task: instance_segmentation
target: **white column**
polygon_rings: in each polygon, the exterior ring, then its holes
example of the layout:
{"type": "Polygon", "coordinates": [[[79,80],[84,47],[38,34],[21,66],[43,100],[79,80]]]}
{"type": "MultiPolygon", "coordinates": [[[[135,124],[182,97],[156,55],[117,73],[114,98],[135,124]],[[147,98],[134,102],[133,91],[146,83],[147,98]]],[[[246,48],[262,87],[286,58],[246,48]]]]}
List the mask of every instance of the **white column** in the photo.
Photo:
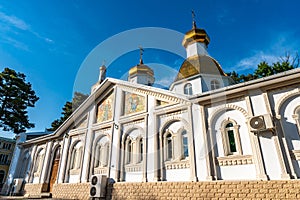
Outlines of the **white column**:
{"type": "Polygon", "coordinates": [[[196,162],[195,153],[194,138],[195,134],[194,133],[194,128],[193,117],[192,108],[193,104],[190,104],[188,107],[189,120],[190,124],[190,133],[188,133],[189,151],[190,167],[190,177],[191,181],[196,181],[198,180],[196,172],[196,162]]]}
{"type": "Polygon", "coordinates": [[[35,161],[35,157],[34,157],[36,153],[37,149],[37,145],[35,145],[32,150],[31,153],[31,163],[29,176],[28,181],[30,184],[33,180],[34,167],[35,161]]]}
{"type": "Polygon", "coordinates": [[[91,128],[94,122],[95,122],[96,113],[95,104],[90,111],[88,117],[89,117],[88,124],[88,129],[86,135],[84,150],[83,164],[81,166],[81,182],[83,182],[84,183],[89,181],[89,173],[88,173],[90,169],[90,161],[93,143],[94,136],[92,128],[91,128]]]}
{"type": "Polygon", "coordinates": [[[49,141],[51,142],[48,142],[46,146],[46,150],[43,162],[41,175],[40,178],[40,183],[45,183],[48,181],[46,180],[45,180],[48,174],[51,169],[51,168],[50,164],[51,166],[50,159],[51,161],[51,156],[53,141],[49,141]]]}
{"type": "Polygon", "coordinates": [[[65,137],[64,140],[62,149],[62,153],[60,161],[60,165],[58,174],[58,178],[57,179],[58,183],[62,183],[64,182],[64,178],[66,170],[67,161],[68,157],[68,153],[70,140],[69,137],[65,137]]]}

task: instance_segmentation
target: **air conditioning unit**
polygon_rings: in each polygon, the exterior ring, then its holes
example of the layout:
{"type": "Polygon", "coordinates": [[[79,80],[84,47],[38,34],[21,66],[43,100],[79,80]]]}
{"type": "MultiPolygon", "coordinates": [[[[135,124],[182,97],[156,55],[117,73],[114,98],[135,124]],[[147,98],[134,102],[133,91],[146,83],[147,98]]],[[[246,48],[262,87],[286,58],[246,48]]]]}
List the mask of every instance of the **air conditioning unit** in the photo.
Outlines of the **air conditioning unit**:
{"type": "Polygon", "coordinates": [[[107,176],[105,175],[94,175],[91,177],[90,188],[90,196],[91,198],[95,197],[96,198],[105,197],[106,189],[107,180],[107,176]]]}
{"type": "Polygon", "coordinates": [[[249,125],[252,132],[255,132],[269,130],[274,128],[273,119],[272,121],[272,116],[270,114],[266,114],[264,115],[256,116],[251,118],[249,121],[249,125]]]}
{"type": "Polygon", "coordinates": [[[12,193],[15,195],[16,195],[20,194],[23,188],[24,180],[23,178],[17,178],[13,180],[13,189],[12,193]]]}

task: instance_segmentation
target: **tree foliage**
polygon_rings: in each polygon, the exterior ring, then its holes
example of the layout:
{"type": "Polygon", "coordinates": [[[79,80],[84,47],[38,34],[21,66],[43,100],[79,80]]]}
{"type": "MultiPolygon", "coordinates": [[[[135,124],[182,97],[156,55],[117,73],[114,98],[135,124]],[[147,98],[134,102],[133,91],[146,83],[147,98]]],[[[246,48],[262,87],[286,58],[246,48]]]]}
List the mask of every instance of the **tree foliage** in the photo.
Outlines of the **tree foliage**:
{"type": "Polygon", "coordinates": [[[253,74],[246,74],[248,75],[243,74],[239,74],[234,71],[227,74],[232,78],[234,82],[239,83],[248,81],[276,74],[299,67],[299,57],[297,54],[294,58],[288,54],[287,53],[285,57],[280,57],[278,61],[274,63],[270,64],[265,61],[260,62],[257,67],[253,74]]]}
{"type": "Polygon", "coordinates": [[[62,113],[61,111],[62,116],[58,119],[54,120],[51,124],[51,128],[48,128],[47,131],[54,131],[66,120],[70,117],[74,110],[75,110],[87,99],[88,95],[80,93],[81,92],[76,92],[75,91],[74,96],[71,102],[69,101],[66,102],[62,109],[62,113]]]}
{"type": "Polygon", "coordinates": [[[40,98],[35,95],[35,91],[32,88],[31,84],[25,80],[26,76],[22,73],[18,72],[12,69],[6,68],[0,74],[0,127],[5,131],[11,131],[17,134],[21,133],[26,131],[26,129],[33,128],[34,124],[29,122],[27,108],[30,107],[34,107],[36,102],[40,98]]]}

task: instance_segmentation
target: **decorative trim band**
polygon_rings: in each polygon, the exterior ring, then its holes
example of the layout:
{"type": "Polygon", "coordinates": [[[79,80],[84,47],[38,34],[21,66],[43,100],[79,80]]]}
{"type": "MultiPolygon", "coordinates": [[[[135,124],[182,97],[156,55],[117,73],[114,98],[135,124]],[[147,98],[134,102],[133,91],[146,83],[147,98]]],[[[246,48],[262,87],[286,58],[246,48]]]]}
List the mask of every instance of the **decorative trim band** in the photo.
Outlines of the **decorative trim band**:
{"type": "Polygon", "coordinates": [[[184,161],[177,162],[167,161],[165,163],[165,167],[167,170],[174,169],[183,169],[190,168],[190,163],[187,159],[187,162],[186,160],[184,161]]]}
{"type": "Polygon", "coordinates": [[[139,162],[139,164],[133,164],[135,165],[129,164],[126,166],[125,167],[125,172],[137,172],[142,171],[142,166],[139,162]]]}
{"type": "Polygon", "coordinates": [[[240,165],[253,164],[253,159],[252,155],[229,155],[231,156],[221,157],[217,157],[216,159],[217,165],[222,166],[227,166],[240,165]]]}

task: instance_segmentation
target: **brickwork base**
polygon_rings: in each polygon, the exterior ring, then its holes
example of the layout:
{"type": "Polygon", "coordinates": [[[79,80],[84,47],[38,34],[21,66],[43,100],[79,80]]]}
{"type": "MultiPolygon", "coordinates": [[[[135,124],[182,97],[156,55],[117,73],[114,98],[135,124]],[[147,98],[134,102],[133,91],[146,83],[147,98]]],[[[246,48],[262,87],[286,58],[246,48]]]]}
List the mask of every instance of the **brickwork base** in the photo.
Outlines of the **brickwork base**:
{"type": "Polygon", "coordinates": [[[61,184],[54,184],[53,187],[52,196],[53,198],[64,199],[89,199],[89,197],[90,183],[63,183],[61,184]]]}
{"type": "Polygon", "coordinates": [[[217,199],[221,200],[230,199],[234,200],[261,199],[300,199],[300,180],[291,180],[289,181],[223,181],[201,182],[166,182],[144,183],[116,183],[108,187],[108,194],[107,199],[120,200],[130,199],[131,200],[139,200],[143,199],[154,200],[184,199],[185,200],[208,199],[217,199]]]}
{"type": "Polygon", "coordinates": [[[41,195],[42,191],[45,186],[44,185],[46,184],[33,184],[27,183],[26,185],[25,183],[24,191],[25,195],[29,197],[37,197],[41,195]]]}
{"type": "MultiPolygon", "coordinates": [[[[151,200],[157,200],[182,199],[186,200],[207,199],[218,199],[222,200],[229,199],[235,200],[260,199],[300,199],[300,180],[285,180],[283,181],[222,181],[200,182],[159,182],[137,183],[119,183],[109,184],[107,188],[107,200],[113,199],[114,200],[140,200],[144,199],[151,200]]],[[[79,183],[75,184],[67,183],[57,184],[53,185],[52,197],[60,199],[89,199],[89,191],[90,183],[79,183]]],[[[42,184],[26,184],[25,189],[27,193],[38,195],[42,188],[42,184]]]]}

